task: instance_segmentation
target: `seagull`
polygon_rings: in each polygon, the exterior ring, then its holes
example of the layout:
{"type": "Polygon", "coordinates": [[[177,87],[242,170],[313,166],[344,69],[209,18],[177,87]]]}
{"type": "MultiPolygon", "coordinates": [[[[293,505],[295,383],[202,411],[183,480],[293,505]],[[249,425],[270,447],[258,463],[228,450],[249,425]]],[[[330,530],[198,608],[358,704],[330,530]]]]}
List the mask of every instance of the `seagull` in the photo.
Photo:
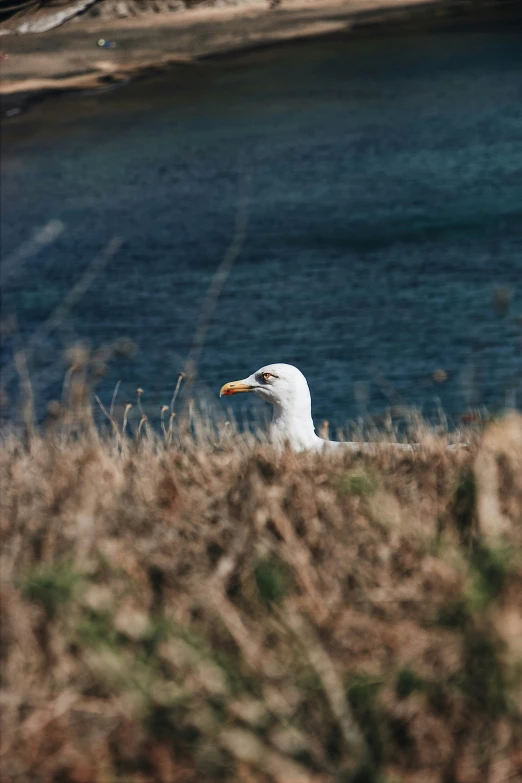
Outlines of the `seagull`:
{"type": "MultiPolygon", "coordinates": [[[[306,378],[297,367],[282,363],[276,363],[261,368],[245,379],[227,383],[220,389],[220,397],[233,395],[239,393],[252,392],[273,405],[274,413],[269,432],[269,441],[279,449],[288,446],[295,451],[317,451],[340,447],[360,451],[368,450],[373,445],[369,443],[327,441],[316,434],[311,412],[311,395],[306,378]]],[[[399,450],[412,451],[413,447],[408,444],[390,443],[386,445],[399,450]]]]}

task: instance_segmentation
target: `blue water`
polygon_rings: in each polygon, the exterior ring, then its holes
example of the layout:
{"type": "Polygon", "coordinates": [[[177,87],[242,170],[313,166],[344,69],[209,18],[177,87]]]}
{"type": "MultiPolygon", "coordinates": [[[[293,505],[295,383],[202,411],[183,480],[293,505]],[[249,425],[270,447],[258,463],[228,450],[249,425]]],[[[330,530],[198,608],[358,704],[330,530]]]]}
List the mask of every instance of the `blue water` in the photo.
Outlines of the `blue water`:
{"type": "MultiPolygon", "coordinates": [[[[122,380],[120,399],[132,399],[138,385],[152,410],[168,400],[189,350],[208,286],[233,236],[239,201],[248,213],[247,235],[213,314],[200,362],[198,393],[211,401],[225,381],[243,377],[267,362],[284,361],[299,365],[310,381],[316,422],[326,418],[336,427],[360,415],[377,414],[391,404],[415,405],[430,417],[440,403],[451,419],[472,406],[522,405],[522,31],[517,27],[497,29],[322,40],[191,65],[105,94],[50,99],[5,123],[1,190],[4,258],[50,219],[60,219],[66,228],[54,244],[27,260],[3,285],[3,318],[16,312],[20,343],[27,342],[84,272],[92,258],[114,234],[124,238],[124,246],[28,361],[39,403],[60,395],[64,347],[81,338],[95,348],[114,339],[129,338],[139,349],[133,357],[111,365],[99,388],[102,398],[109,399],[117,378],[122,380]],[[440,368],[449,375],[446,383],[435,383],[430,375],[440,368]],[[494,294],[510,306],[493,307],[494,294]]],[[[2,362],[9,370],[15,337],[7,328],[2,362]]],[[[226,401],[238,411],[256,404],[249,396],[226,401]]]]}

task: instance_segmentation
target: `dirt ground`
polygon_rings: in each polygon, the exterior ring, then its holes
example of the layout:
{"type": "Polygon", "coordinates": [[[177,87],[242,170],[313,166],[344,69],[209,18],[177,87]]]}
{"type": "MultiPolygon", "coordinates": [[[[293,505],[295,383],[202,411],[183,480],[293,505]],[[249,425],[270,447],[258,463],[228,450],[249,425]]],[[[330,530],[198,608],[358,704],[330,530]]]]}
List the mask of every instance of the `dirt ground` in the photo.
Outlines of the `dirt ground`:
{"type": "MultiPolygon", "coordinates": [[[[473,15],[498,3],[463,0],[287,0],[275,10],[269,10],[266,0],[255,0],[246,7],[200,8],[172,13],[163,13],[134,18],[107,20],[78,18],[46,33],[1,36],[0,51],[7,56],[0,60],[0,94],[21,100],[26,95],[51,90],[92,88],[122,81],[152,69],[162,69],[172,63],[193,61],[197,59],[304,37],[347,31],[391,21],[403,23],[431,20],[454,21],[473,8],[473,15]],[[101,48],[97,43],[100,38],[114,42],[114,48],[101,48]]],[[[499,4],[515,10],[515,4],[509,1],[499,4]]]]}

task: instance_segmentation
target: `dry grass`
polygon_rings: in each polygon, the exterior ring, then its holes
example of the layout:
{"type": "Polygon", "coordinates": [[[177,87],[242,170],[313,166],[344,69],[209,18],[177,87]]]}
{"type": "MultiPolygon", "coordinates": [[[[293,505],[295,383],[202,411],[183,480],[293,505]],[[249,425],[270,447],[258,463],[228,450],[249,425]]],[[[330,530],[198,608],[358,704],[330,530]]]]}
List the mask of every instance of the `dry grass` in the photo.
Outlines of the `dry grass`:
{"type": "Polygon", "coordinates": [[[425,435],[420,452],[394,454],[377,445],[373,455],[275,455],[268,446],[248,444],[236,433],[207,431],[206,441],[168,430],[164,441],[152,438],[144,421],[140,441],[122,436],[102,437],[94,430],[88,401],[76,392],[73,376],[68,387],[84,425],[61,409],[49,418],[46,435],[7,436],[0,448],[2,491],[1,523],[2,697],[1,770],[3,781],[178,783],[226,781],[248,783],[333,783],[348,782],[497,783],[522,779],[522,422],[515,414],[488,426],[467,451],[446,451],[444,440],[425,435]]]}

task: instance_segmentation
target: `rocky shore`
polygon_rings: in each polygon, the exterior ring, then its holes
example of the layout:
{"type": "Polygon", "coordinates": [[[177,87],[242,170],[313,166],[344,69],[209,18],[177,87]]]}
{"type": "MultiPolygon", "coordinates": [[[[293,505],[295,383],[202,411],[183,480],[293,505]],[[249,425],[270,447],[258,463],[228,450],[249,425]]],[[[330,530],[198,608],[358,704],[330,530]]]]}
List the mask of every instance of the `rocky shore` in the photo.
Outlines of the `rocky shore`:
{"type": "Polygon", "coordinates": [[[246,0],[241,3],[200,5],[196,7],[130,16],[94,16],[94,8],[87,14],[73,18],[55,29],[37,33],[3,35],[0,39],[0,68],[3,115],[13,116],[17,109],[36,97],[51,91],[105,89],[178,63],[187,63],[203,58],[314,36],[337,33],[360,34],[368,28],[390,30],[406,26],[453,25],[463,20],[467,23],[493,15],[514,20],[522,18],[519,0],[285,0],[274,8],[265,0],[246,0]]]}

